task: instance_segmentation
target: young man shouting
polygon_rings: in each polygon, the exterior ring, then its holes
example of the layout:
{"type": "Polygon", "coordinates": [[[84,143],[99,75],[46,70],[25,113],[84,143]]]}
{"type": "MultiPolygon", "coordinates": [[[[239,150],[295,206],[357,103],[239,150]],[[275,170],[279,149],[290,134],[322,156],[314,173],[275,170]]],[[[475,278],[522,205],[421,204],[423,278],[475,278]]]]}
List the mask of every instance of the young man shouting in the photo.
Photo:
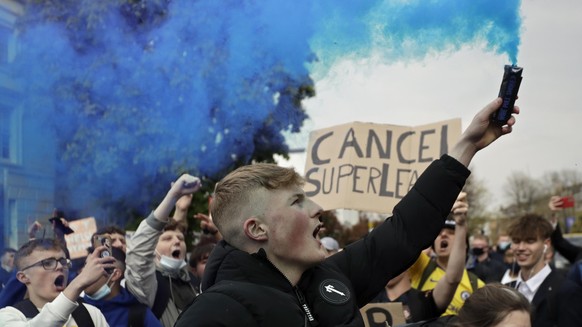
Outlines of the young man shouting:
{"type": "Polygon", "coordinates": [[[65,251],[58,241],[51,239],[35,239],[24,244],[16,253],[15,262],[18,280],[26,286],[29,295],[28,299],[0,310],[0,326],[19,326],[23,325],[44,327],[59,326],[71,327],[76,326],[92,326],[99,327],[108,325],[104,317],[98,309],[90,305],[77,303],[77,300],[84,289],[94,283],[103,276],[107,275],[106,269],[115,267],[114,257],[100,258],[99,254],[105,250],[104,246],[97,248],[92,254],[88,256],[86,264],[81,273],[69,284],[67,279],[70,262],[65,255],[65,251]]]}
{"type": "MultiPolygon", "coordinates": [[[[364,326],[359,309],[375,297],[385,286],[388,281],[401,273],[414,262],[422,250],[429,246],[437,236],[469,174],[467,167],[475,154],[502,135],[511,132],[515,117],[510,118],[508,125],[502,126],[492,123],[489,118],[502,102],[499,97],[478,113],[451,152],[432,163],[419,178],[411,190],[393,210],[393,215],[362,239],[349,245],[342,251],[326,259],[327,252],[319,240],[318,232],[322,225],[321,218],[322,208],[307,197],[302,189],[303,179],[294,170],[270,164],[256,164],[242,167],[229,174],[216,185],[211,211],[215,223],[223,237],[210,256],[203,279],[202,292],[182,314],[175,326],[364,326]]],[[[176,199],[182,194],[177,192],[176,199]]]]}

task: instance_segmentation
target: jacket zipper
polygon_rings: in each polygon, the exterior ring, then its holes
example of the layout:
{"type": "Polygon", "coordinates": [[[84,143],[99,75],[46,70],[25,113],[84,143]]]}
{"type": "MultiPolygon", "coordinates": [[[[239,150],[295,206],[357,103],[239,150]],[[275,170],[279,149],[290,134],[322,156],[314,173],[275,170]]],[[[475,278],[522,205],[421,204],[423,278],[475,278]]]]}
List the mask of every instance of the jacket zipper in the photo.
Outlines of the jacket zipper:
{"type": "Polygon", "coordinates": [[[297,286],[293,286],[293,288],[302,308],[304,311],[307,317],[309,324],[314,327],[319,325],[318,323],[314,318],[309,308],[301,291],[297,286]]]}
{"type": "Polygon", "coordinates": [[[314,327],[319,325],[319,323],[315,319],[312,314],[307,304],[304,296],[300,289],[296,286],[294,286],[284,274],[272,263],[266,255],[263,255],[263,258],[268,261],[270,265],[278,271],[287,281],[292,287],[299,302],[302,309],[304,310],[305,314],[310,326],[314,327]]]}

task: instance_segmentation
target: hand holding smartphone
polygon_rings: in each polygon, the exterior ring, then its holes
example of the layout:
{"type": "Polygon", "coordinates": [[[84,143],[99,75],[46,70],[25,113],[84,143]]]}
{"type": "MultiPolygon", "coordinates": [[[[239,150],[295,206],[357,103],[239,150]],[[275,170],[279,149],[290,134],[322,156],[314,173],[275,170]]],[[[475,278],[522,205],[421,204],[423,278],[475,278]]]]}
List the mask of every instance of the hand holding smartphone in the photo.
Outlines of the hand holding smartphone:
{"type": "MultiPolygon", "coordinates": [[[[98,255],[102,258],[112,256],[112,240],[109,236],[95,235],[92,240],[93,248],[96,249],[99,247],[103,246],[107,247],[98,255]]],[[[107,273],[111,274],[113,272],[113,268],[106,268],[107,273]]]]}
{"type": "Polygon", "coordinates": [[[560,205],[557,207],[564,208],[573,208],[575,205],[575,201],[573,196],[563,196],[565,197],[561,197],[561,205],[560,205]]]}

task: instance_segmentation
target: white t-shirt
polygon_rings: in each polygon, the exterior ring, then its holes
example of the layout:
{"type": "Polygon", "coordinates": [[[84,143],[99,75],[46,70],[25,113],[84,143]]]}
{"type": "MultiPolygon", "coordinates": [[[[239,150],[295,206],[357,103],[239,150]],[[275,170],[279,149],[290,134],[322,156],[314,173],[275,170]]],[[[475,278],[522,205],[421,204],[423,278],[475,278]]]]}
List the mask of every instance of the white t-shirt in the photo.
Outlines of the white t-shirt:
{"type": "MultiPolygon", "coordinates": [[[[78,307],[78,303],[71,301],[62,292],[52,302],[48,303],[41,309],[39,307],[39,314],[30,320],[18,309],[10,306],[0,309],[0,326],[5,327],[18,327],[22,326],[39,327],[77,327],[78,325],[70,314],[78,307]]],[[[110,327],[102,313],[94,306],[84,303],[93,321],[95,327],[110,327]]]]}

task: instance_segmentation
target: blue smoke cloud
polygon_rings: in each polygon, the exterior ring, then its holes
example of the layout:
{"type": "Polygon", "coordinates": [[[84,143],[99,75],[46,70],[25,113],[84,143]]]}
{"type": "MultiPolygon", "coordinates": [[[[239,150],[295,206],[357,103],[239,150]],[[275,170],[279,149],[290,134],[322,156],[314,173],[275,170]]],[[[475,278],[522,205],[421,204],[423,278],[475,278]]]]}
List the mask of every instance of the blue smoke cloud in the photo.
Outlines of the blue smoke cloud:
{"type": "Polygon", "coordinates": [[[454,51],[465,45],[479,45],[492,52],[507,55],[512,64],[517,62],[520,21],[518,0],[368,1],[339,2],[330,0],[264,1],[173,1],[128,2],[134,5],[105,5],[92,1],[72,1],[54,12],[49,21],[38,7],[29,6],[21,22],[20,50],[14,68],[26,95],[23,105],[56,136],[61,152],[58,159],[60,194],[57,203],[67,207],[90,208],[94,197],[111,199],[131,198],[127,205],[139,207],[154,195],[144,185],[169,182],[183,168],[194,173],[211,176],[221,173],[238,162],[248,162],[256,146],[264,149],[287,150],[281,131],[299,132],[307,114],[294,106],[298,100],[292,96],[302,86],[311,84],[310,69],[315,65],[326,70],[338,59],[346,56],[365,57],[378,49],[387,63],[403,60],[420,60],[429,53],[454,51]]]}

